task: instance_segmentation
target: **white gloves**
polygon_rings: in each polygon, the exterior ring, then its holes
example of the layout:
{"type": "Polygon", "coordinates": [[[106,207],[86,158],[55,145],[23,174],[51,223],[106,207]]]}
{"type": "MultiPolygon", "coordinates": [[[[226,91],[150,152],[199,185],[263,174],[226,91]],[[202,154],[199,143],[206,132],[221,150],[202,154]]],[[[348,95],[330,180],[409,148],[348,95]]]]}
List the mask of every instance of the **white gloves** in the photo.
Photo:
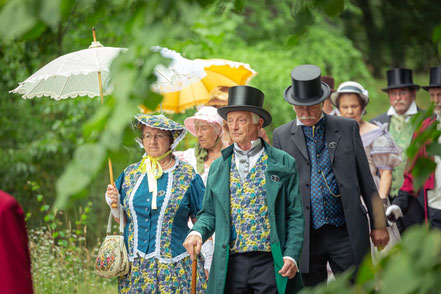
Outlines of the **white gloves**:
{"type": "Polygon", "coordinates": [[[214,251],[213,240],[209,239],[202,245],[202,246],[201,250],[205,258],[204,269],[205,269],[209,272],[210,270],[214,251]]]}
{"type": "Polygon", "coordinates": [[[400,207],[396,205],[391,205],[387,208],[386,212],[386,216],[390,221],[395,222],[398,218],[403,217],[403,215],[402,211],[400,207]]]}

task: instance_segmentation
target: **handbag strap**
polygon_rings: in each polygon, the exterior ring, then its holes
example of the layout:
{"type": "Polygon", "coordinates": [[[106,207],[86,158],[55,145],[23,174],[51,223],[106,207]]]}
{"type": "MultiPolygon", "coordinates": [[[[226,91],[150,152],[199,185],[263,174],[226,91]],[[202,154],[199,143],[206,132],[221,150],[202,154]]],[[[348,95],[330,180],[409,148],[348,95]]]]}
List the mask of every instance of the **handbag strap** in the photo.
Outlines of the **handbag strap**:
{"type": "MultiPolygon", "coordinates": [[[[119,231],[119,232],[121,235],[123,234],[125,217],[124,216],[123,209],[122,205],[119,205],[120,213],[119,231]]],[[[107,231],[106,230],[108,236],[111,232],[112,220],[112,211],[110,211],[108,220],[107,231]]]]}

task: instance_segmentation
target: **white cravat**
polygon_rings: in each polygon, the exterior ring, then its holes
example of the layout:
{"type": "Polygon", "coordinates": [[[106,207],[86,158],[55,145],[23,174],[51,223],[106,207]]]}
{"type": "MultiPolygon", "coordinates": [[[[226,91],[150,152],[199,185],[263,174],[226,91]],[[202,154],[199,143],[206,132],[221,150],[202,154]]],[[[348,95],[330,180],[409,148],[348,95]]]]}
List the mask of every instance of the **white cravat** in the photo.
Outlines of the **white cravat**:
{"type": "Polygon", "coordinates": [[[259,158],[263,152],[263,145],[260,138],[254,141],[251,141],[252,145],[250,149],[246,151],[240,148],[238,144],[234,142],[234,146],[233,150],[235,155],[235,160],[236,166],[243,181],[245,179],[250,171],[256,163],[259,158]]]}
{"type": "MultiPolygon", "coordinates": [[[[405,117],[405,122],[407,123],[411,117],[412,116],[418,113],[418,109],[416,104],[414,100],[410,105],[409,109],[402,115],[405,117]]],[[[387,112],[387,116],[399,116],[399,115],[395,110],[393,106],[390,106],[390,107],[387,112]]]]}

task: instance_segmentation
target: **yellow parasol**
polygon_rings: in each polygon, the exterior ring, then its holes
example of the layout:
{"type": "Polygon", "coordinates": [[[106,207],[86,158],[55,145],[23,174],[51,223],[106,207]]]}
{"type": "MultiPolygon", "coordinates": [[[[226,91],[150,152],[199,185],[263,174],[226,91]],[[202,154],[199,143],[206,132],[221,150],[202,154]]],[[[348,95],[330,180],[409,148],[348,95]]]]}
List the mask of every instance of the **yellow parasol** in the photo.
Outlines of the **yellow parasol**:
{"type": "Polygon", "coordinates": [[[215,88],[220,86],[229,87],[248,84],[251,79],[257,74],[248,64],[221,59],[197,59],[193,61],[195,65],[203,68],[207,75],[193,82],[182,89],[176,91],[166,92],[162,91],[161,93],[164,97],[161,105],[163,111],[167,112],[180,113],[185,111],[186,109],[207,103],[210,99],[210,94],[215,88]]]}

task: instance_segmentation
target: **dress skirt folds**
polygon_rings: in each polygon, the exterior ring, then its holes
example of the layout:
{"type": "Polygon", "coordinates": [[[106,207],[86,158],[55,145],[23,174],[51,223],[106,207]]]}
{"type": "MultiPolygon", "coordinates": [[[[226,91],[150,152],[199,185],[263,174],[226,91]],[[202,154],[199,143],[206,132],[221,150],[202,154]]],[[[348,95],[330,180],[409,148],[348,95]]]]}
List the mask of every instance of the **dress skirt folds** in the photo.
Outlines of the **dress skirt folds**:
{"type": "MultiPolygon", "coordinates": [[[[181,293],[191,293],[192,263],[191,258],[188,256],[174,263],[161,263],[158,259],[154,258],[145,259],[141,257],[135,258],[130,271],[127,275],[119,278],[119,293],[162,293],[166,294],[181,293]]],[[[206,287],[206,276],[204,270],[204,261],[202,255],[198,258],[197,277],[197,284],[196,293],[205,293],[206,287]]]]}

